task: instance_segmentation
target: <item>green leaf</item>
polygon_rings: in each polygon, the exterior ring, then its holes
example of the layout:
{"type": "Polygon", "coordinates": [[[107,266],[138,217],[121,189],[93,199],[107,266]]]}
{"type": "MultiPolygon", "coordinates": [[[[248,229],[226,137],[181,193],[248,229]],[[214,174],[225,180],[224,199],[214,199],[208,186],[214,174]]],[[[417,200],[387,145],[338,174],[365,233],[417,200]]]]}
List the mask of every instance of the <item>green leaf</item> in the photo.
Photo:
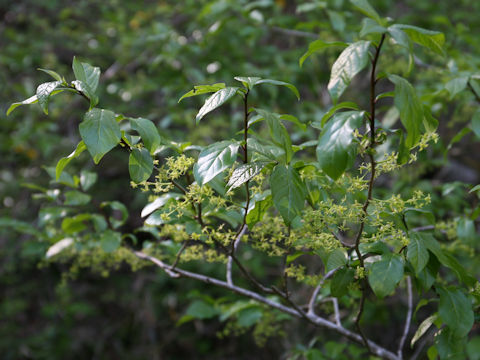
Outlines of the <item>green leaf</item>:
{"type": "Polygon", "coordinates": [[[53,81],[55,82],[50,82],[44,83],[38,86],[36,91],[36,95],[39,103],[41,107],[45,114],[48,114],[48,107],[49,99],[51,94],[61,83],[61,81],[53,81]]]}
{"type": "Polygon", "coordinates": [[[258,320],[262,319],[263,313],[260,309],[256,308],[248,308],[239,312],[237,316],[237,324],[242,327],[249,327],[253,325],[258,322],[258,320]]]}
{"type": "Polygon", "coordinates": [[[263,217],[266,212],[273,204],[273,202],[270,189],[264,192],[256,194],[252,197],[246,218],[246,222],[250,230],[256,223],[262,221],[263,217]]]}
{"type": "Polygon", "coordinates": [[[223,104],[236,94],[238,87],[228,87],[217,91],[207,99],[202,107],[199,111],[196,116],[196,123],[198,124],[201,119],[210,112],[221,106],[223,104]]]}
{"type": "Polygon", "coordinates": [[[158,197],[143,208],[141,212],[141,217],[143,217],[147,216],[153,212],[154,211],[161,208],[162,207],[171,199],[176,199],[178,198],[182,195],[178,193],[169,192],[162,195],[158,197]]]}
{"type": "Polygon", "coordinates": [[[382,298],[393,293],[397,285],[403,277],[404,271],[404,267],[403,258],[397,254],[387,254],[382,256],[381,260],[372,264],[368,277],[370,285],[376,296],[382,298]]]}
{"type": "Polygon", "coordinates": [[[114,252],[116,250],[120,247],[121,243],[121,233],[110,230],[107,230],[101,235],[100,240],[100,246],[102,250],[108,253],[114,252]]]}
{"type": "Polygon", "coordinates": [[[426,105],[423,106],[424,117],[423,124],[427,133],[430,133],[435,132],[438,127],[439,123],[437,119],[432,116],[430,108],[426,105]]]}
{"type": "Polygon", "coordinates": [[[367,0],[350,0],[353,5],[362,13],[368,17],[374,20],[379,24],[383,24],[382,20],[379,15],[376,11],[369,3],[367,0]]]}
{"type": "Polygon", "coordinates": [[[325,42],[321,40],[316,40],[312,42],[309,45],[308,51],[304,54],[302,56],[299,60],[299,64],[301,68],[306,59],[312,55],[313,54],[319,52],[325,48],[337,46],[346,47],[348,46],[348,44],[343,42],[325,42]]]}
{"type": "Polygon", "coordinates": [[[379,25],[379,23],[369,18],[365,18],[362,22],[362,28],[359,34],[361,38],[367,36],[365,35],[374,34],[384,34],[387,30],[388,29],[383,26],[379,25]]]}
{"type": "Polygon", "coordinates": [[[336,113],[333,118],[325,126],[320,136],[316,152],[318,161],[322,170],[335,181],[352,165],[356,155],[356,145],[353,141],[354,137],[354,130],[360,127],[364,113],[356,111],[336,113]]]}
{"type": "Polygon", "coordinates": [[[479,184],[475,186],[468,192],[471,193],[472,193],[480,190],[480,184],[479,184]]]}
{"type": "Polygon", "coordinates": [[[214,92],[216,92],[221,89],[225,88],[225,83],[215,83],[217,84],[209,85],[200,85],[194,86],[194,89],[189,91],[181,97],[178,101],[179,104],[184,98],[186,98],[191,97],[203,94],[214,92]]]}
{"type": "Polygon", "coordinates": [[[412,339],[410,344],[412,348],[418,339],[420,339],[427,331],[436,320],[438,316],[436,313],[423,320],[422,322],[419,326],[412,339]]]}
{"type": "Polygon", "coordinates": [[[342,102],[332,107],[328,112],[323,115],[321,120],[319,124],[318,120],[314,121],[311,125],[316,128],[321,129],[325,126],[326,122],[339,110],[342,109],[346,109],[359,110],[359,106],[355,103],[351,102],[342,102]]]}
{"type": "Polygon", "coordinates": [[[293,151],[290,136],[284,125],[282,124],[280,115],[276,114],[260,109],[256,109],[256,112],[262,116],[266,121],[268,125],[271,139],[272,139],[273,143],[277,145],[283,149],[285,153],[285,157],[282,161],[288,164],[291,160],[293,155],[293,151]]]}
{"type": "Polygon", "coordinates": [[[45,73],[46,73],[52,77],[56,80],[62,82],[64,82],[64,79],[57,73],[55,71],[41,68],[36,69],[45,73]]]}
{"type": "Polygon", "coordinates": [[[429,251],[433,253],[440,263],[449,268],[453,271],[459,280],[463,282],[468,286],[474,286],[477,281],[474,277],[467,273],[463,266],[450,254],[442,250],[440,245],[437,241],[431,234],[419,233],[418,236],[422,237],[423,242],[429,251]]]}
{"type": "Polygon", "coordinates": [[[269,162],[253,162],[249,163],[243,164],[236,168],[233,172],[227,184],[228,188],[227,192],[231,190],[239,187],[257,175],[269,162]]]}
{"type": "Polygon", "coordinates": [[[399,29],[405,32],[409,37],[412,41],[422,46],[427,48],[436,53],[442,55],[444,54],[443,47],[445,41],[445,37],[443,33],[437,31],[433,31],[414,26],[401,24],[395,24],[389,28],[399,29]]]}
{"type": "Polygon", "coordinates": [[[76,81],[72,81],[72,85],[73,85],[75,89],[87,97],[90,101],[90,109],[92,109],[97,105],[99,101],[98,97],[89,86],[88,84],[80,80],[74,80],[76,81]]]}
{"type": "Polygon", "coordinates": [[[102,157],[119,143],[121,136],[121,132],[118,124],[115,119],[115,115],[112,111],[95,108],[85,114],[83,122],[79,126],[80,134],[85,144],[95,163],[98,164],[102,157]]]}
{"type": "Polygon", "coordinates": [[[64,169],[69,163],[72,160],[76,158],[87,149],[85,143],[82,141],[80,141],[77,146],[76,148],[71,154],[66,157],[61,158],[56,165],[55,174],[56,181],[58,181],[64,169]]]}
{"type": "Polygon", "coordinates": [[[19,106],[24,105],[28,105],[33,104],[38,102],[37,94],[23,101],[14,103],[11,104],[6,113],[7,116],[14,110],[19,106]]]}
{"type": "MultiPolygon", "coordinates": [[[[254,138],[247,138],[247,145],[249,153],[253,153],[257,155],[256,157],[252,156],[252,161],[266,161],[270,160],[277,161],[281,161],[285,162],[285,151],[281,147],[277,146],[272,143],[265,144],[254,138]]],[[[267,142],[264,139],[263,142],[267,142]]]]}
{"type": "Polygon", "coordinates": [[[99,81],[100,73],[100,67],[95,67],[87,63],[80,62],[74,57],[72,66],[76,79],[81,81],[87,84],[93,93],[96,93],[99,81]]]}
{"type": "Polygon", "coordinates": [[[332,67],[330,78],[328,85],[328,90],[331,96],[333,103],[336,103],[339,98],[349,85],[354,76],[357,74],[367,66],[369,62],[369,53],[370,41],[358,41],[347,47],[340,55],[335,62],[332,67]]]}
{"type": "Polygon", "coordinates": [[[350,284],[354,281],[355,271],[350,268],[341,268],[333,274],[332,281],[330,287],[331,292],[332,296],[336,297],[340,297],[348,293],[348,288],[350,284]]]}
{"type": "Polygon", "coordinates": [[[300,214],[304,206],[306,191],[305,187],[296,169],[290,166],[279,164],[274,168],[270,177],[270,185],[272,193],[273,202],[286,224],[290,225],[293,220],[300,214]]]}
{"type": "Polygon", "coordinates": [[[467,86],[467,85],[469,78],[468,76],[462,76],[453,79],[449,81],[445,84],[445,89],[449,92],[450,96],[450,100],[452,100],[455,96],[456,95],[464,90],[467,86]]]}
{"type": "Polygon", "coordinates": [[[154,154],[154,153],[161,144],[161,138],[157,129],[154,123],[148,119],[142,118],[131,118],[130,121],[131,128],[139,134],[146,148],[149,150],[150,154],[154,154]]]}
{"type": "Polygon", "coordinates": [[[65,200],[64,205],[69,205],[73,206],[84,205],[89,203],[91,199],[91,196],[75,190],[73,191],[67,191],[65,194],[65,200]]]}
{"type": "Polygon", "coordinates": [[[284,86],[286,87],[294,93],[298,100],[299,98],[300,100],[300,95],[296,87],[293,85],[289,83],[281,81],[270,79],[261,79],[256,82],[255,85],[264,84],[269,84],[279,86],[284,86]]]}
{"type": "Polygon", "coordinates": [[[80,175],[80,184],[83,190],[86,191],[97,181],[97,177],[98,177],[96,173],[83,170],[80,175]]]}
{"type": "Polygon", "coordinates": [[[149,153],[147,149],[143,148],[139,149],[135,147],[130,154],[129,159],[129,172],[131,180],[136,183],[140,183],[147,180],[150,176],[153,170],[153,160],[149,153]]]}
{"type": "Polygon", "coordinates": [[[410,242],[407,248],[407,259],[412,265],[417,275],[424,269],[428,262],[429,258],[429,254],[427,248],[423,242],[422,237],[415,233],[410,235],[410,242]]]}
{"type": "Polygon", "coordinates": [[[467,337],[457,337],[448,327],[440,330],[435,337],[435,347],[439,353],[431,359],[438,359],[438,355],[441,360],[466,360],[465,350],[467,342],[467,337]]]}
{"type": "Polygon", "coordinates": [[[478,138],[480,138],[480,109],[477,109],[475,113],[473,115],[471,122],[471,127],[473,131],[478,138]]]}
{"type": "Polygon", "coordinates": [[[456,337],[463,337],[467,335],[473,326],[474,320],[474,314],[472,309],[472,305],[469,299],[465,296],[461,290],[453,288],[449,288],[437,287],[436,290],[440,297],[439,308],[438,312],[440,316],[456,337]]]}
{"type": "Polygon", "coordinates": [[[192,316],[193,318],[202,319],[208,319],[214,317],[219,314],[219,312],[213,305],[209,304],[202,300],[195,300],[188,308],[186,312],[186,315],[192,316]]]}
{"type": "Polygon", "coordinates": [[[261,78],[259,77],[242,77],[236,76],[238,77],[234,77],[234,79],[240,82],[244,85],[244,87],[250,90],[256,85],[261,78]]]}
{"type": "Polygon", "coordinates": [[[418,98],[415,90],[411,84],[407,80],[396,75],[391,75],[388,77],[391,82],[395,84],[395,96],[394,103],[400,113],[400,119],[407,132],[407,136],[405,140],[405,146],[409,149],[413,147],[420,138],[421,125],[422,125],[424,117],[422,104],[418,98]]]}
{"type": "Polygon", "coordinates": [[[233,140],[226,140],[212,144],[202,150],[199,155],[198,160],[193,169],[195,179],[200,186],[204,185],[228,168],[232,166],[236,159],[239,145],[237,141],[233,140]]]}
{"type": "Polygon", "coordinates": [[[332,270],[340,267],[346,265],[347,261],[347,257],[345,253],[346,252],[341,249],[336,249],[332,251],[332,252],[328,257],[326,268],[325,272],[328,272],[332,270]]]}

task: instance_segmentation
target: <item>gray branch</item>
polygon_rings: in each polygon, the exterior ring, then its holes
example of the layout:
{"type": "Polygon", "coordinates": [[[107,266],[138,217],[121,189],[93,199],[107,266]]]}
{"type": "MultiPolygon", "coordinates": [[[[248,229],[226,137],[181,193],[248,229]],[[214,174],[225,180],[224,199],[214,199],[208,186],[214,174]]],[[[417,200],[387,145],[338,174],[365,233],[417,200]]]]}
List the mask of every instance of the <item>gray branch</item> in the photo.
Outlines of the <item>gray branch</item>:
{"type": "Polygon", "coordinates": [[[405,321],[405,325],[403,334],[401,339],[399,345],[397,353],[399,359],[403,359],[403,353],[402,355],[404,345],[407,338],[411,323],[411,320],[413,308],[412,283],[411,278],[409,275],[406,279],[407,297],[407,307],[408,305],[407,315],[405,321]]]}
{"type": "MultiPolygon", "coordinates": [[[[289,307],[274,301],[259,294],[241,287],[229,284],[228,282],[200,274],[191,272],[178,268],[173,268],[159,259],[139,251],[134,251],[134,254],[139,258],[150,261],[165,271],[169,276],[177,278],[181,276],[201,281],[205,283],[215,285],[229,290],[240,295],[244,296],[296,317],[301,318],[305,318],[310,322],[315,325],[329,329],[336,332],[357,343],[363,344],[363,340],[360,335],[349,330],[340,325],[325,319],[312,313],[304,313],[295,308],[289,307]]],[[[389,360],[402,360],[397,355],[368,339],[368,344],[373,354],[382,358],[389,360]]]]}
{"type": "Polygon", "coordinates": [[[247,225],[245,224],[244,224],[241,229],[234,241],[232,252],[232,253],[233,254],[228,257],[226,277],[227,281],[227,283],[231,286],[233,285],[232,272],[233,263],[233,259],[232,255],[234,255],[240,243],[242,237],[245,233],[247,229],[247,225]]]}

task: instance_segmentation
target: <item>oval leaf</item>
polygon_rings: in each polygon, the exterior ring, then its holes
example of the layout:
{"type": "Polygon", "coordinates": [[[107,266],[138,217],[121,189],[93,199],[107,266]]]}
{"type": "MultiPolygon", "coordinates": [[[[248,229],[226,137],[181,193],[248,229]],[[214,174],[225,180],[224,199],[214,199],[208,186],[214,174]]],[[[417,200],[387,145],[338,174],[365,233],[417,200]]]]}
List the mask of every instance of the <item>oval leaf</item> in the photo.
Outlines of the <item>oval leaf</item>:
{"type": "Polygon", "coordinates": [[[50,82],[44,83],[38,86],[36,92],[36,96],[41,107],[45,114],[48,114],[48,105],[50,96],[57,86],[61,85],[61,81],[52,81],[54,82],[50,82]]]}
{"type": "Polygon", "coordinates": [[[227,191],[237,188],[251,179],[257,175],[269,162],[254,162],[252,163],[242,164],[234,170],[227,184],[229,187],[227,191]]]}
{"type": "Polygon", "coordinates": [[[370,45],[370,41],[359,41],[348,46],[340,55],[333,65],[330,78],[328,85],[328,90],[334,103],[336,103],[339,98],[348,86],[355,75],[357,74],[367,66],[369,59],[368,50],[370,45]]]}
{"type": "Polygon", "coordinates": [[[95,108],[86,113],[83,121],[79,126],[80,134],[96,165],[104,155],[118,144],[121,138],[121,132],[119,126],[116,121],[114,113],[112,111],[95,108]]]}
{"type": "Polygon", "coordinates": [[[237,141],[231,140],[220,141],[205,148],[200,152],[198,160],[193,169],[194,176],[198,184],[202,186],[210,181],[223,171],[232,166],[236,159],[239,145],[237,141]]]}
{"type": "Polygon", "coordinates": [[[205,115],[219,107],[227,101],[237,93],[238,87],[228,87],[220,90],[216,92],[208,98],[196,116],[196,123],[198,123],[205,115]]]}
{"type": "Polygon", "coordinates": [[[417,275],[424,269],[428,262],[429,258],[429,254],[427,248],[423,242],[422,237],[417,234],[412,234],[410,238],[410,242],[407,248],[407,259],[412,265],[415,271],[416,275],[417,275]]]}
{"type": "Polygon", "coordinates": [[[156,127],[154,123],[148,119],[143,118],[139,118],[133,119],[133,117],[130,121],[131,128],[137,132],[140,136],[146,148],[149,150],[150,154],[153,154],[160,145],[161,143],[161,138],[156,127]]]}
{"type": "Polygon", "coordinates": [[[140,183],[147,180],[150,176],[153,170],[153,160],[148,151],[144,148],[138,149],[134,148],[131,153],[129,157],[129,173],[132,180],[136,183],[140,183]]]}
{"type": "Polygon", "coordinates": [[[381,260],[372,264],[368,278],[371,288],[378,297],[382,298],[393,293],[397,285],[403,277],[404,271],[404,267],[403,258],[397,254],[387,254],[382,256],[381,260]]]}
{"type": "Polygon", "coordinates": [[[462,337],[467,335],[472,327],[474,322],[474,316],[470,300],[465,296],[461,290],[457,289],[450,289],[439,287],[436,290],[440,297],[439,308],[438,312],[441,318],[457,337],[462,337]]]}

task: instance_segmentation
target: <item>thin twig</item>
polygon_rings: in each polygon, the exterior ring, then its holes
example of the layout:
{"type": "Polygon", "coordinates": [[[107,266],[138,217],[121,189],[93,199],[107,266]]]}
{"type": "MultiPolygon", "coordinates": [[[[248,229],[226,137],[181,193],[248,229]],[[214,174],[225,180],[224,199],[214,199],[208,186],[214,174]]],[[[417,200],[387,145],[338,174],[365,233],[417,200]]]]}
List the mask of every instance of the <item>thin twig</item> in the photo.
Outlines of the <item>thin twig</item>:
{"type": "Polygon", "coordinates": [[[228,258],[226,276],[227,282],[229,285],[233,285],[232,273],[233,257],[231,256],[235,256],[235,253],[238,247],[241,240],[247,229],[247,225],[243,225],[240,232],[236,237],[233,243],[233,247],[232,252],[228,258]]]}
{"type": "Polygon", "coordinates": [[[181,247],[177,253],[176,257],[173,264],[172,265],[172,269],[176,269],[175,268],[179,262],[181,255],[185,249],[187,245],[187,243],[188,242],[184,241],[181,247]]]}
{"type": "Polygon", "coordinates": [[[402,359],[403,357],[403,353],[402,355],[404,345],[407,338],[411,323],[411,320],[413,308],[412,283],[411,279],[409,276],[406,278],[407,298],[407,307],[408,305],[407,315],[405,321],[405,325],[403,334],[401,339],[399,345],[397,353],[399,358],[402,359]]]}
{"type": "Polygon", "coordinates": [[[319,292],[323,286],[324,282],[334,274],[340,267],[333,269],[326,273],[324,277],[322,278],[317,286],[314,290],[311,297],[310,298],[308,308],[308,314],[315,314],[315,302],[319,292]]]}
{"type": "Polygon", "coordinates": [[[338,299],[334,297],[332,297],[332,301],[334,309],[334,313],[335,321],[338,326],[342,326],[341,321],[339,308],[338,299]]]}
{"type": "MultiPolygon", "coordinates": [[[[197,280],[209,284],[224,288],[240,295],[244,296],[291,315],[300,318],[305,318],[312,324],[332,330],[346,337],[351,340],[359,343],[363,343],[363,339],[360,335],[349,330],[333,322],[314,314],[309,314],[302,311],[282,304],[272,300],[259,294],[241,287],[236,286],[212,277],[187,271],[179,268],[172,269],[172,267],[159,259],[139,251],[134,251],[134,254],[139,258],[150,261],[165,271],[171,277],[177,278],[181,276],[197,280]]],[[[372,353],[375,355],[388,360],[402,360],[398,356],[372,341],[367,340],[372,353]]]]}

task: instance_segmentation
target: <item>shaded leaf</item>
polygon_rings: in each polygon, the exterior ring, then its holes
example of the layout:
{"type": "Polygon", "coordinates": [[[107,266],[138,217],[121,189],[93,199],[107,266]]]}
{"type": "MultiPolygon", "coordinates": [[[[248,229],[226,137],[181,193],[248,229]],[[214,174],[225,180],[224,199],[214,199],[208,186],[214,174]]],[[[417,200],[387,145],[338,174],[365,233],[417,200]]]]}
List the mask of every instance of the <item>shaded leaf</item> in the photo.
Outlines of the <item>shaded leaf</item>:
{"type": "Polygon", "coordinates": [[[136,183],[140,183],[147,180],[150,176],[153,170],[153,160],[149,153],[147,149],[143,148],[139,149],[135,147],[130,154],[129,159],[129,172],[131,180],[136,183]]]}
{"type": "Polygon", "coordinates": [[[397,285],[403,277],[404,271],[404,267],[403,258],[397,254],[387,254],[382,256],[381,260],[372,264],[368,277],[370,285],[376,296],[382,298],[393,293],[397,285]]]}
{"type": "Polygon", "coordinates": [[[437,287],[436,290],[440,297],[439,308],[438,312],[440,316],[456,337],[462,337],[467,335],[472,327],[474,322],[474,314],[472,309],[472,305],[469,299],[465,296],[461,290],[452,288],[449,289],[441,287],[437,287]]]}
{"type": "Polygon", "coordinates": [[[444,54],[443,47],[445,41],[445,37],[443,33],[437,31],[433,31],[410,25],[396,24],[389,27],[399,29],[406,33],[412,41],[431,50],[436,53],[442,55],[444,54]]]}
{"type": "Polygon", "coordinates": [[[139,134],[143,142],[145,147],[149,150],[150,154],[153,154],[161,144],[161,138],[157,129],[154,123],[148,119],[142,118],[131,118],[130,121],[131,128],[139,134]]]}
{"type": "Polygon", "coordinates": [[[103,156],[118,144],[121,138],[121,132],[118,124],[115,119],[115,115],[112,111],[95,108],[85,114],[84,119],[79,126],[80,134],[96,165],[100,161],[103,156]]]}
{"type": "Polygon", "coordinates": [[[309,47],[306,53],[302,55],[302,56],[299,60],[299,64],[301,68],[303,64],[308,57],[315,53],[319,52],[325,48],[337,46],[346,47],[348,46],[348,44],[343,42],[325,42],[322,40],[315,40],[309,44],[309,47]]]}
{"type": "Polygon", "coordinates": [[[66,157],[61,158],[57,163],[55,170],[55,177],[57,181],[58,181],[64,169],[69,163],[72,160],[76,158],[87,149],[85,143],[82,141],[80,141],[77,146],[75,150],[69,155],[66,157]]]}
{"type": "Polygon", "coordinates": [[[86,96],[90,101],[90,109],[94,108],[98,103],[99,100],[98,97],[94,92],[89,86],[88,84],[80,80],[74,80],[76,81],[72,81],[72,84],[76,90],[77,90],[86,96]]]}
{"type": "Polygon", "coordinates": [[[362,13],[372,19],[376,21],[377,23],[382,24],[382,20],[379,15],[376,11],[370,4],[367,0],[350,0],[351,3],[362,13]]]}
{"type": "Polygon", "coordinates": [[[348,293],[348,289],[350,284],[354,281],[355,272],[353,269],[344,267],[335,272],[332,278],[330,288],[332,296],[336,297],[340,297],[348,293]]]}
{"type": "Polygon", "coordinates": [[[419,339],[424,335],[434,322],[437,318],[438,316],[439,315],[435,314],[430,316],[424,320],[422,322],[419,326],[417,330],[411,340],[410,344],[412,348],[418,339],[419,339]]]}
{"type": "Polygon", "coordinates": [[[100,74],[100,67],[95,67],[87,63],[80,62],[74,57],[73,61],[72,66],[76,79],[81,81],[87,84],[93,93],[95,93],[98,86],[100,74]]]}
{"type": "Polygon", "coordinates": [[[107,230],[101,235],[100,240],[100,246],[102,250],[108,253],[114,252],[116,250],[120,247],[121,243],[121,233],[110,230],[107,230]]]}
{"type": "Polygon", "coordinates": [[[410,242],[407,248],[407,259],[412,265],[417,275],[424,269],[428,262],[429,258],[429,254],[427,248],[423,242],[422,237],[415,233],[410,235],[410,242]]]}
{"type": "Polygon", "coordinates": [[[273,204],[273,202],[270,189],[262,193],[255,194],[251,200],[250,204],[246,218],[246,222],[250,230],[254,225],[262,220],[265,213],[273,204]]]}
{"type": "Polygon", "coordinates": [[[320,136],[316,152],[318,161],[322,170],[335,181],[352,165],[356,155],[356,145],[353,141],[354,137],[354,130],[360,127],[364,114],[363,112],[353,111],[336,113],[333,118],[325,126],[320,136]]]}
{"type": "Polygon", "coordinates": [[[369,62],[369,51],[370,41],[358,41],[347,47],[340,55],[335,62],[332,67],[330,78],[328,85],[328,90],[331,96],[333,103],[336,103],[338,99],[346,89],[355,75],[357,74],[367,66],[369,62]]]}
{"type": "Polygon", "coordinates": [[[202,186],[210,181],[225,170],[233,165],[236,159],[239,145],[237,141],[233,140],[226,140],[212,144],[202,150],[199,155],[197,163],[195,163],[193,170],[195,179],[201,187],[202,186]]]}

